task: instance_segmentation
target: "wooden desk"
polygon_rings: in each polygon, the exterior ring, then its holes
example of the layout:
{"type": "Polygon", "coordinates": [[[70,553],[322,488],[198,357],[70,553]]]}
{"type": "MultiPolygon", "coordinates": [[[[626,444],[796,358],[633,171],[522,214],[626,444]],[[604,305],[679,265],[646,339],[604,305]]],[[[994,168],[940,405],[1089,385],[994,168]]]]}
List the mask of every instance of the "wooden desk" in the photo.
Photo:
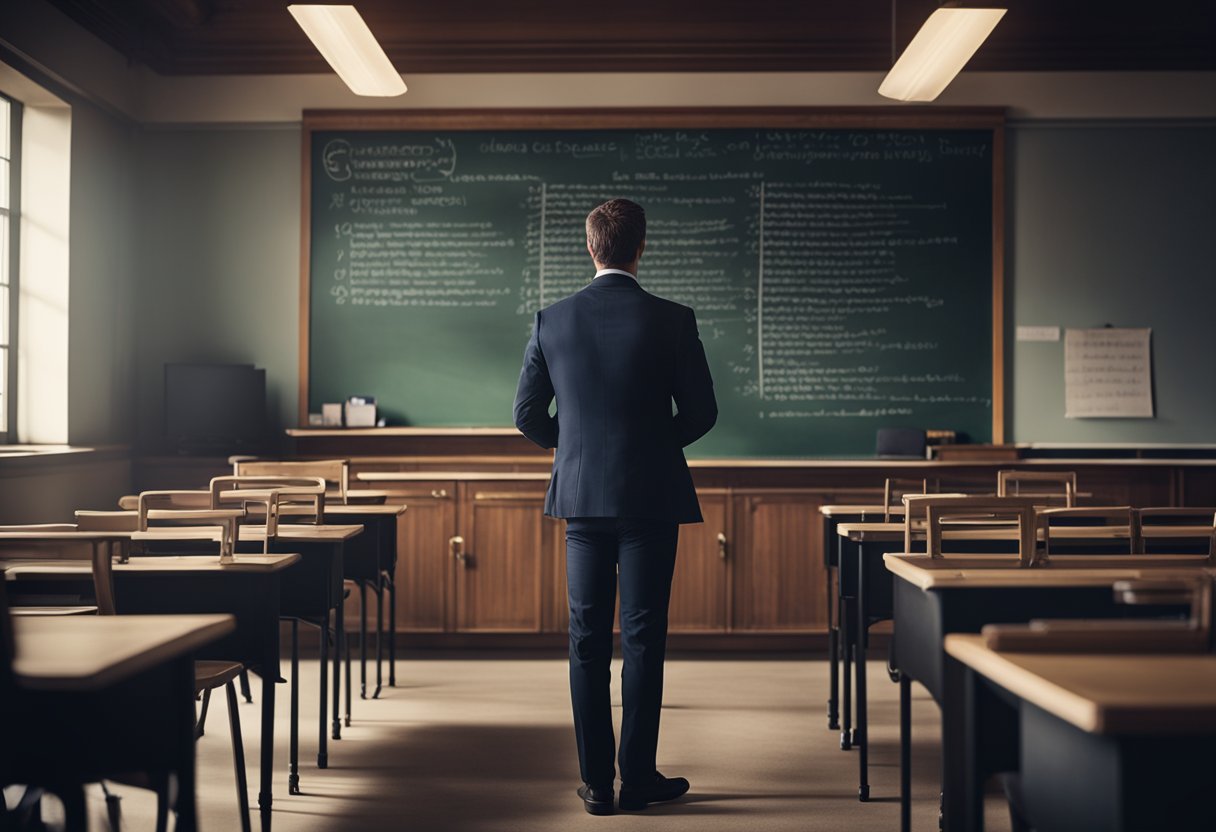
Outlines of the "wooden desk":
{"type": "MultiPolygon", "coordinates": [[[[1083,829],[1099,832],[1133,829],[1209,830],[1216,827],[1216,802],[1211,801],[1211,788],[1216,779],[1216,755],[1212,755],[1212,742],[1216,737],[1216,655],[1105,655],[998,653],[984,646],[981,636],[954,634],[945,638],[945,652],[960,666],[965,700],[978,704],[993,696],[1017,711],[1022,808],[1028,821],[1041,832],[1083,829]]],[[[979,720],[999,718],[999,713],[969,708],[962,738],[962,755],[979,758],[979,720]]],[[[954,829],[982,830],[982,783],[971,779],[966,788],[980,791],[968,802],[971,810],[954,829]]]]}
{"type": "MultiPolygon", "coordinates": [[[[12,620],[16,653],[13,664],[16,687],[10,713],[19,717],[8,721],[6,741],[19,751],[11,758],[16,770],[9,772],[23,782],[46,784],[81,782],[132,771],[146,772],[154,778],[175,775],[178,789],[178,827],[187,831],[197,829],[194,722],[194,655],[235,630],[234,620],[228,615],[192,615],[188,616],[132,616],[20,618],[12,620]]],[[[84,814],[83,800],[68,811],[84,814]]]]}
{"type": "MultiPolygon", "coordinates": [[[[829,504],[818,508],[823,520],[822,551],[826,576],[825,587],[826,596],[825,601],[828,621],[829,693],[827,708],[829,730],[840,729],[839,719],[841,644],[841,603],[833,603],[833,594],[838,592],[839,580],[836,573],[839,563],[839,546],[837,530],[839,524],[880,520],[893,513],[902,516],[904,509],[903,504],[887,508],[880,504],[829,504]]],[[[849,672],[852,657],[846,648],[844,658],[846,668],[844,677],[845,693],[845,711],[851,713],[851,692],[849,672]]],[[[851,745],[851,731],[846,729],[841,735],[841,748],[847,750],[851,745]]],[[[851,720],[846,716],[846,725],[851,720]]]]}
{"type": "MultiPolygon", "coordinates": [[[[201,649],[196,658],[241,661],[262,678],[261,763],[259,802],[263,832],[270,830],[273,783],[274,722],[275,685],[279,677],[279,617],[284,578],[298,568],[302,558],[297,554],[241,554],[233,564],[219,564],[217,554],[198,556],[178,556],[132,557],[128,563],[114,563],[113,572],[117,609],[120,614],[228,613],[235,617],[236,631],[201,649]]],[[[4,579],[13,582],[45,580],[48,575],[53,578],[81,580],[92,573],[88,561],[0,560],[4,579]]],[[[86,622],[94,625],[110,617],[89,617],[86,622]]]]}
{"type": "MultiPolygon", "coordinates": [[[[843,629],[845,706],[841,748],[858,745],[861,771],[860,795],[868,792],[865,774],[868,761],[868,747],[865,736],[866,703],[864,699],[866,652],[869,627],[893,615],[893,577],[883,565],[884,555],[894,549],[903,549],[905,524],[901,522],[841,522],[836,525],[838,540],[838,604],[845,622],[843,629]],[[856,662],[857,697],[856,706],[858,730],[850,732],[850,658],[856,662]]],[[[1010,558],[999,553],[1016,551],[1018,532],[1016,525],[981,521],[973,523],[959,523],[942,532],[948,551],[968,550],[976,557],[1010,558]]],[[[1052,529],[1052,539],[1088,542],[1093,544],[1073,548],[1101,552],[1106,548],[1102,541],[1127,537],[1116,527],[1080,526],[1059,526],[1052,529]]],[[[1210,536],[1209,526],[1162,526],[1145,526],[1143,533],[1144,540],[1164,542],[1210,536]]],[[[1106,555],[1085,554],[1084,568],[1089,569],[1109,560],[1106,555]]],[[[1167,555],[1153,554],[1153,568],[1168,566],[1167,555]]],[[[1055,554],[1050,559],[1064,563],[1076,555],[1055,554]]],[[[1192,558],[1177,563],[1182,566],[1202,565],[1199,560],[1192,558]]],[[[1111,564],[1123,569],[1117,555],[1111,564]]],[[[922,530],[914,533],[920,540],[925,536],[922,530]]],[[[999,563],[981,563],[983,569],[999,563]]],[[[951,556],[948,562],[957,563],[951,556]]]]}
{"type": "Polygon", "coordinates": [[[894,664],[899,671],[901,746],[901,822],[909,823],[910,751],[910,682],[919,680],[942,707],[943,781],[943,813],[948,831],[956,828],[971,811],[966,779],[1009,769],[1016,756],[1016,720],[993,723],[994,730],[983,737],[984,753],[977,759],[963,759],[958,755],[965,711],[975,703],[966,703],[956,663],[948,661],[943,645],[947,633],[977,633],[987,623],[1024,623],[1036,618],[1139,618],[1186,614],[1182,608],[1170,606],[1128,606],[1117,603],[1112,587],[1118,580],[1195,574],[1204,568],[1207,558],[1199,555],[1096,556],[1055,556],[1046,567],[1017,568],[1011,556],[963,555],[930,560],[926,555],[886,554],[884,560],[894,579],[893,608],[895,621],[894,664]]]}
{"type": "MultiPolygon", "coordinates": [[[[407,510],[407,505],[357,503],[339,504],[326,503],[325,516],[362,525],[366,532],[348,547],[344,567],[344,577],[358,584],[360,595],[361,698],[366,698],[367,679],[366,674],[367,610],[366,589],[369,584],[376,589],[376,684],[373,698],[378,698],[382,688],[382,646],[384,639],[383,594],[387,585],[390,596],[388,641],[389,663],[389,687],[395,687],[396,603],[395,575],[397,562],[399,529],[407,510]]],[[[350,671],[347,667],[347,701],[350,701],[350,671]]]]}
{"type": "MultiPolygon", "coordinates": [[[[320,712],[317,763],[318,768],[326,768],[328,763],[328,738],[341,739],[341,660],[344,637],[344,563],[346,546],[364,532],[361,525],[280,524],[269,546],[272,551],[290,550],[300,554],[302,562],[285,586],[281,614],[292,621],[292,741],[290,745],[289,793],[299,793],[297,726],[298,722],[298,621],[303,620],[320,627],[320,712]],[[332,659],[332,716],[331,733],[327,733],[325,722],[329,698],[329,663],[327,630],[331,612],[335,617],[335,646],[332,659]]],[[[266,541],[266,526],[243,525],[238,528],[237,551],[261,551],[266,541]]]]}
{"type": "MultiPolygon", "coordinates": [[[[893,580],[883,563],[884,554],[894,549],[902,550],[904,541],[904,523],[864,522],[842,522],[837,525],[838,571],[838,602],[843,622],[841,633],[843,648],[844,702],[841,747],[847,749],[855,745],[858,749],[859,783],[858,790],[859,800],[866,801],[869,797],[868,770],[868,714],[866,669],[869,628],[874,624],[891,618],[893,611],[893,580]],[[857,728],[851,728],[851,718],[855,711],[857,728]],[[851,681],[856,697],[850,697],[851,681]]],[[[961,548],[992,553],[1016,552],[1018,541],[1015,528],[991,534],[990,522],[944,533],[943,545],[949,551],[961,548]]]]}

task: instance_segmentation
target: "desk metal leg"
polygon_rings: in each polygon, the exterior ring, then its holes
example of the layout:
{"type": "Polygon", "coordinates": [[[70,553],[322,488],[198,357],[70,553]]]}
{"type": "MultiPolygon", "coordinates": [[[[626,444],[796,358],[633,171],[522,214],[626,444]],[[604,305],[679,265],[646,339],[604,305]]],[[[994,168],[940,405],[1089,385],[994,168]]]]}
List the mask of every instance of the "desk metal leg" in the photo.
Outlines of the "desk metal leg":
{"type": "Polygon", "coordinates": [[[319,729],[319,739],[317,761],[317,767],[323,769],[327,768],[328,758],[328,733],[326,724],[328,712],[328,613],[319,620],[320,634],[320,664],[319,729]]]}
{"type": "Polygon", "coordinates": [[[384,587],[383,578],[378,575],[376,596],[377,606],[376,631],[376,685],[373,698],[379,698],[382,690],[382,648],[384,628],[383,623],[383,607],[384,587]]]}
{"type": "MultiPolygon", "coordinates": [[[[194,714],[193,698],[194,690],[194,661],[189,657],[175,660],[170,670],[172,681],[171,692],[175,699],[181,702],[178,719],[178,759],[175,766],[177,779],[176,816],[175,829],[184,832],[195,832],[198,827],[196,789],[195,741],[193,728],[194,714]]],[[[233,693],[229,707],[235,710],[235,694],[233,693]]],[[[87,825],[79,828],[87,829],[87,825]]]]}
{"type": "Polygon", "coordinates": [[[275,687],[278,673],[272,669],[262,669],[262,706],[260,791],[258,800],[262,832],[270,832],[272,816],[273,767],[274,741],[274,721],[275,687]]]}
{"type": "Polygon", "coordinates": [[[855,625],[853,615],[853,600],[843,596],[840,600],[841,608],[841,633],[842,671],[841,675],[842,685],[842,727],[840,744],[841,750],[849,750],[852,746],[852,660],[853,644],[852,631],[855,625]]]}
{"type": "MultiPolygon", "coordinates": [[[[333,669],[332,689],[333,696],[332,707],[332,739],[341,740],[341,699],[342,645],[344,637],[344,593],[339,593],[333,631],[334,635],[333,669]]],[[[324,635],[328,637],[328,630],[324,635]]]]}
{"type": "Polygon", "coordinates": [[[826,600],[829,626],[828,639],[829,681],[829,695],[827,706],[828,730],[839,730],[839,724],[839,614],[838,605],[833,605],[834,576],[832,568],[828,565],[825,569],[827,580],[826,600]],[[834,619],[833,614],[833,606],[837,607],[834,619]]]}
{"type": "Polygon", "coordinates": [[[289,756],[289,795],[300,795],[299,780],[299,735],[298,731],[299,709],[299,678],[298,619],[291,618],[291,678],[290,701],[289,756]]]}
{"type": "Polygon", "coordinates": [[[360,598],[360,654],[361,676],[361,686],[360,699],[366,699],[367,677],[367,650],[366,646],[367,636],[367,605],[366,582],[361,579],[358,583],[360,598]]]}
{"type": "Polygon", "coordinates": [[[345,727],[350,727],[352,714],[352,680],[350,646],[349,635],[345,630],[345,617],[343,613],[342,619],[342,646],[345,658],[345,717],[344,719],[345,727]]]}
{"type": "Polygon", "coordinates": [[[854,733],[854,741],[859,751],[859,801],[869,801],[868,764],[866,646],[868,631],[868,608],[866,603],[865,570],[864,563],[859,571],[857,599],[855,603],[857,608],[857,628],[855,633],[856,655],[856,729],[854,733]]]}
{"type": "Polygon", "coordinates": [[[901,673],[899,679],[900,760],[900,832],[911,832],[911,736],[912,729],[911,718],[911,683],[907,675],[901,673]]]}
{"type": "Polygon", "coordinates": [[[388,638],[389,660],[389,687],[396,687],[395,665],[396,659],[396,613],[397,603],[395,577],[382,572],[384,581],[389,589],[389,629],[388,638]]]}

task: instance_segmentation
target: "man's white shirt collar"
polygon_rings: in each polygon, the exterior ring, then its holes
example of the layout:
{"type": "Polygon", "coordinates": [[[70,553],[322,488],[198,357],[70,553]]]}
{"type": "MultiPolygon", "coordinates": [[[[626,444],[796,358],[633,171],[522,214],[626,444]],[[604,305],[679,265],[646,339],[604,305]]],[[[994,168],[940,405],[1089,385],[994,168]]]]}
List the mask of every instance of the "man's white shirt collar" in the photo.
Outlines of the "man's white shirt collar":
{"type": "Polygon", "coordinates": [[[636,280],[637,279],[636,275],[624,270],[608,268],[609,269],[602,269],[596,272],[593,279],[608,274],[613,274],[611,273],[626,275],[636,280]]]}

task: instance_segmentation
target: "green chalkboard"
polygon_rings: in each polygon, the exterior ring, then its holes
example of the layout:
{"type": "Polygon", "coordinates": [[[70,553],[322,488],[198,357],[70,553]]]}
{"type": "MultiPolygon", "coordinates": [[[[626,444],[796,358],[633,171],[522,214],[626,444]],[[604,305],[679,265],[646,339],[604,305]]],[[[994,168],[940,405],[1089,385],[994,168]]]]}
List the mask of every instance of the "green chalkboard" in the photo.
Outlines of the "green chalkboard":
{"type": "Polygon", "coordinates": [[[649,118],[642,126],[580,129],[577,120],[538,120],[534,127],[463,120],[457,129],[402,116],[402,127],[369,129],[365,120],[344,127],[331,118],[305,124],[307,229],[307,409],[354,395],[374,395],[389,425],[508,427],[519,365],[535,311],[583,288],[595,271],[585,250],[584,216],[612,196],[632,198],[648,210],[648,243],[639,278],[648,291],[694,306],[716,385],[721,415],[716,429],[689,450],[695,456],[769,457],[871,454],[876,428],[902,426],[957,430],[977,441],[993,440],[994,340],[994,184],[999,174],[999,126],[892,127],[861,120],[857,126],[666,126],[649,118]]]}

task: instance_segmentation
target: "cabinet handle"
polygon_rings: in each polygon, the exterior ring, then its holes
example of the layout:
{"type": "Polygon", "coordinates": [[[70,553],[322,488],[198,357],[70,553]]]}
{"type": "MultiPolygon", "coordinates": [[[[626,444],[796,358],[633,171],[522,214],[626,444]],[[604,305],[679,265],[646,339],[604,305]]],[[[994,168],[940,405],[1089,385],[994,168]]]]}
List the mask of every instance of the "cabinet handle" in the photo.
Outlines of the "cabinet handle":
{"type": "Polygon", "coordinates": [[[432,489],[431,494],[432,498],[439,499],[446,499],[448,496],[448,491],[445,489],[432,489]]]}
{"type": "Polygon", "coordinates": [[[719,555],[722,560],[727,559],[727,538],[724,532],[718,532],[717,537],[719,555]]]}
{"type": "Polygon", "coordinates": [[[458,535],[450,538],[449,543],[451,553],[454,558],[458,561],[462,568],[466,568],[466,557],[463,551],[464,538],[458,535]]]}

